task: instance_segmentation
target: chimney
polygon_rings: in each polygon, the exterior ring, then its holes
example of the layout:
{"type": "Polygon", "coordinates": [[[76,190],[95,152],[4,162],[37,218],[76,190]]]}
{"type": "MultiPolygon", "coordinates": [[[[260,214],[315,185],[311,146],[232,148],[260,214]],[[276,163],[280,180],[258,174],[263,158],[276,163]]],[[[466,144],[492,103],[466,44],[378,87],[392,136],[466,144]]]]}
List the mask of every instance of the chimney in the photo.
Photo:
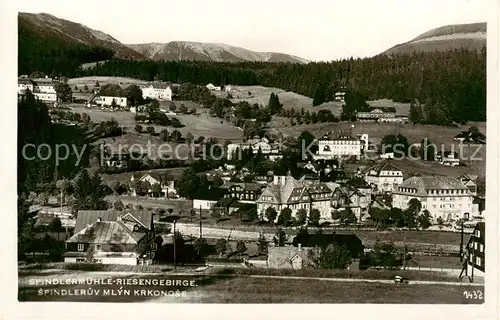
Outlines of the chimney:
{"type": "Polygon", "coordinates": [[[301,251],[301,243],[298,243],[298,251],[301,251]]]}

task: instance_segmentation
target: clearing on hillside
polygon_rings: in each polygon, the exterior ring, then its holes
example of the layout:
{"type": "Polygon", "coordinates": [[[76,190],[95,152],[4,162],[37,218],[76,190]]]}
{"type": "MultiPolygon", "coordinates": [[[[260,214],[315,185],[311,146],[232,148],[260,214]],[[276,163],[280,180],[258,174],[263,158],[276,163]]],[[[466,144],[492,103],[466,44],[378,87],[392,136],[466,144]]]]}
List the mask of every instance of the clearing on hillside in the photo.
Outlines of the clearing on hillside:
{"type": "MultiPolygon", "coordinates": [[[[168,127],[157,125],[152,125],[157,133],[166,128],[170,133],[174,130],[178,130],[184,135],[190,132],[196,138],[202,136],[206,138],[216,138],[219,140],[243,139],[243,132],[238,128],[227,121],[216,117],[212,117],[205,112],[200,114],[177,114],[174,117],[179,119],[183,127],[179,128],[168,127]]],[[[108,111],[95,108],[89,108],[78,105],[70,105],[71,109],[75,112],[82,114],[87,113],[93,122],[98,122],[107,121],[112,119],[116,119],[126,132],[133,132],[136,124],[135,119],[135,113],[124,111],[108,111]]],[[[145,128],[150,124],[140,124],[145,128]]]]}

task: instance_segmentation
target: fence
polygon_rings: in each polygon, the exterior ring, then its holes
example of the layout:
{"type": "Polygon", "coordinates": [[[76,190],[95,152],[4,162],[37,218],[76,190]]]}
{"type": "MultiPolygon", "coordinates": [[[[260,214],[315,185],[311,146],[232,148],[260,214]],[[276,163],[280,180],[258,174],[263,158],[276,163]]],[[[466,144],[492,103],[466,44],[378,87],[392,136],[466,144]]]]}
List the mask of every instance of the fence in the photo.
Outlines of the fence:
{"type": "Polygon", "coordinates": [[[459,273],[463,270],[460,268],[446,268],[426,267],[422,267],[418,266],[416,267],[406,267],[405,270],[418,271],[423,271],[440,272],[455,273],[459,273]]]}
{"type": "MultiPolygon", "coordinates": [[[[417,252],[430,254],[435,255],[439,255],[456,254],[460,252],[460,246],[458,245],[434,244],[426,243],[402,242],[398,241],[393,243],[397,247],[407,247],[409,251],[413,251],[417,252]]],[[[373,248],[376,242],[372,240],[366,240],[362,242],[366,248],[373,248]]]]}

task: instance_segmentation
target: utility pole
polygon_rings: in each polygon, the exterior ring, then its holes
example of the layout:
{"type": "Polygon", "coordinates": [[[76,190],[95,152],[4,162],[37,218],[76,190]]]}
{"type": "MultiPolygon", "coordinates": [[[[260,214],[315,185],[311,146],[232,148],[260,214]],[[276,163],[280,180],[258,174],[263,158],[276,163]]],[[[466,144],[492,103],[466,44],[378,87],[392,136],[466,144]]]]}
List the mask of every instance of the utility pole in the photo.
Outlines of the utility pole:
{"type": "Polygon", "coordinates": [[[460,251],[459,250],[460,258],[460,262],[463,262],[463,242],[464,238],[463,240],[464,234],[464,224],[462,220],[461,225],[461,234],[460,251]]]}
{"type": "Polygon", "coordinates": [[[200,206],[200,213],[199,228],[199,237],[201,240],[202,236],[202,213],[201,204],[200,206]]]}
{"type": "Polygon", "coordinates": [[[173,223],[174,230],[173,237],[174,253],[174,269],[178,268],[177,267],[176,250],[176,220],[174,220],[173,223]]]}
{"type": "Polygon", "coordinates": [[[406,265],[406,234],[404,230],[403,232],[404,239],[403,243],[404,247],[403,250],[404,250],[403,259],[403,269],[404,271],[406,267],[405,263],[406,265]]]}

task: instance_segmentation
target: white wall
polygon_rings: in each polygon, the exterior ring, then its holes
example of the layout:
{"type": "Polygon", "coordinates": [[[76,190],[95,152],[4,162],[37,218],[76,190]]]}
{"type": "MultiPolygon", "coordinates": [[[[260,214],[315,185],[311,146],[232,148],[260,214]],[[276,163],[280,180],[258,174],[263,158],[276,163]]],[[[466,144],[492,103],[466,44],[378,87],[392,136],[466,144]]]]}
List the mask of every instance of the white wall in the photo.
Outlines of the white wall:
{"type": "Polygon", "coordinates": [[[210,210],[212,207],[216,202],[217,201],[210,200],[206,200],[194,199],[193,202],[193,209],[198,210],[199,210],[201,206],[202,211],[203,210],[210,210]]]}
{"type": "Polygon", "coordinates": [[[18,84],[18,94],[20,94],[24,93],[25,90],[28,89],[32,92],[33,92],[33,85],[31,84],[18,84]]]}
{"type": "Polygon", "coordinates": [[[399,208],[403,210],[407,209],[409,201],[414,198],[418,199],[422,205],[422,210],[428,210],[433,218],[436,219],[440,217],[446,220],[450,217],[452,219],[457,219],[462,218],[464,213],[473,213],[473,209],[472,205],[473,197],[470,195],[458,195],[452,196],[448,195],[436,196],[428,196],[426,197],[416,196],[409,194],[405,194],[393,193],[393,207],[399,208]]]}
{"type": "Polygon", "coordinates": [[[33,93],[34,96],[40,100],[45,101],[54,101],[54,103],[57,99],[57,97],[55,93],[33,93]]]}
{"type": "Polygon", "coordinates": [[[35,88],[36,89],[40,91],[42,93],[56,93],[56,91],[54,85],[36,85],[35,88]]]}
{"type": "Polygon", "coordinates": [[[119,97],[103,96],[99,96],[93,101],[97,104],[100,105],[111,106],[114,99],[115,100],[116,105],[122,107],[126,107],[127,105],[127,98],[125,97],[119,97]]]}
{"type": "Polygon", "coordinates": [[[155,88],[152,86],[148,86],[150,87],[145,87],[141,88],[143,96],[144,99],[148,98],[163,101],[172,101],[172,91],[170,87],[168,86],[165,88],[155,88]]]}
{"type": "Polygon", "coordinates": [[[102,258],[97,258],[102,260],[101,264],[111,264],[130,265],[137,265],[137,258],[133,257],[104,257],[102,258]]]}
{"type": "Polygon", "coordinates": [[[401,171],[382,171],[380,176],[375,176],[369,174],[365,175],[365,180],[369,185],[373,184],[377,186],[379,192],[391,192],[397,190],[397,186],[404,182],[403,175],[401,171]]]}
{"type": "Polygon", "coordinates": [[[330,157],[345,156],[343,155],[361,156],[361,143],[359,140],[355,141],[347,140],[320,140],[318,144],[319,145],[318,156],[330,157]]]}

